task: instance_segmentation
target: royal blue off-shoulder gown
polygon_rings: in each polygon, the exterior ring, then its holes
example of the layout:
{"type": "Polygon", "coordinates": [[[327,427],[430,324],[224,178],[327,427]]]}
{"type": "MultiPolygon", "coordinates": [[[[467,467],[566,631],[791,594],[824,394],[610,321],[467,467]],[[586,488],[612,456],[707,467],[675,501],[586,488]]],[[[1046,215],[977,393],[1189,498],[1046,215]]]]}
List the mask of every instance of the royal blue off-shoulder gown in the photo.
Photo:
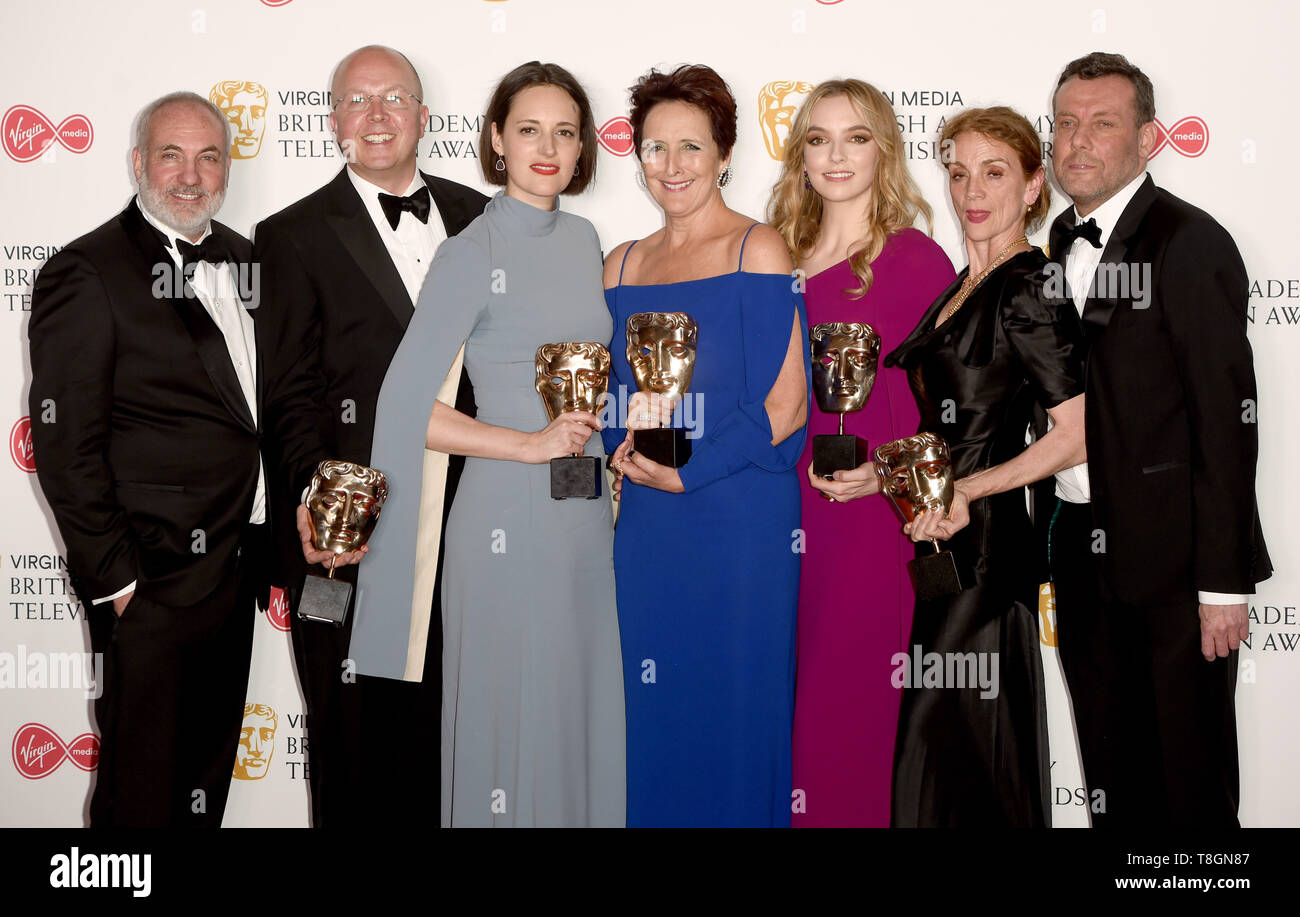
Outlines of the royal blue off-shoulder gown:
{"type": "MultiPolygon", "coordinates": [[[[796,616],[801,548],[799,483],[795,466],[804,445],[803,429],[775,446],[763,403],[784,362],[795,317],[806,340],[803,298],[789,276],[740,272],[667,285],[623,286],[605,291],[613,320],[611,395],[622,402],[637,389],[625,354],[627,317],[640,311],[681,311],[698,322],[699,338],[689,406],[679,405],[674,424],[689,419],[697,431],[689,463],[679,471],[686,492],[676,495],[624,481],[614,554],[627,712],[627,825],[632,826],[790,826],[791,817],[791,738],[794,696],[796,616]]],[[[603,432],[611,454],[626,436],[625,417],[610,416],[603,432]]]]}

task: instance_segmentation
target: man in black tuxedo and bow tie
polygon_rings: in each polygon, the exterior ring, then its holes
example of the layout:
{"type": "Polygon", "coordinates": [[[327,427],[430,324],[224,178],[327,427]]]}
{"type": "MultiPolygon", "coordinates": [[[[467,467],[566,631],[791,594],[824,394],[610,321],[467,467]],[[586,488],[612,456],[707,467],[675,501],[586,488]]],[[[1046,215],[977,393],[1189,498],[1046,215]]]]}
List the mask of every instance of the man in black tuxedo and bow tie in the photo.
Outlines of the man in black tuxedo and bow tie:
{"type": "Polygon", "coordinates": [[[1059,473],[1050,541],[1060,655],[1073,703],[1095,826],[1236,826],[1239,782],[1234,703],[1238,646],[1249,634],[1247,599],[1271,572],[1256,506],[1256,387],[1245,323],[1249,281],[1231,236],[1210,215],[1155,186],[1145,167],[1157,140],[1153,88],[1147,76],[1121,56],[1096,52],[1073,62],[1061,74],[1054,97],[1055,122],[1054,173],[1074,202],[1053,224],[1049,250],[1086,329],[1086,464],[1059,473]]]}
{"type": "MultiPolygon", "coordinates": [[[[482,212],[487,197],[467,187],[417,171],[417,145],[429,117],[419,77],[405,56],[389,48],[368,45],[346,56],[333,73],[331,126],[348,165],[325,186],[262,222],[255,231],[255,254],[262,271],[265,306],[257,315],[259,334],[268,345],[268,416],[277,446],[271,491],[281,524],[275,531],[292,610],[291,627],[296,663],[308,708],[309,768],[314,826],[339,827],[390,819],[439,824],[437,776],[441,707],[440,551],[424,561],[431,612],[423,638],[412,642],[424,652],[409,660],[407,683],[355,675],[347,660],[351,615],[343,628],[299,619],[296,613],[306,567],[331,559],[311,547],[302,496],[319,461],[330,458],[369,465],[376,401],[387,367],[412,315],[424,275],[441,240],[462,230],[482,212]],[[422,786],[418,795],[407,792],[407,781],[422,786]]],[[[464,459],[429,453],[425,477],[446,485],[424,488],[437,496],[424,511],[446,515],[464,459]]],[[[462,371],[459,390],[451,393],[458,409],[473,414],[472,392],[462,371]]],[[[345,566],[335,575],[355,583],[355,567],[345,566]]]]}
{"type": "Polygon", "coordinates": [[[140,116],[132,159],[139,192],[120,215],[65,247],[45,264],[34,285],[29,333],[32,370],[30,409],[39,480],[65,543],[73,587],[87,605],[92,647],[105,661],[105,690],[94,706],[102,746],[90,812],[92,827],[220,826],[239,740],[257,597],[266,595],[267,501],[260,451],[262,375],[254,326],[240,294],[252,299],[249,242],[212,219],[224,200],[229,171],[230,127],[220,110],[195,93],[174,93],[151,103],[140,116]]]}

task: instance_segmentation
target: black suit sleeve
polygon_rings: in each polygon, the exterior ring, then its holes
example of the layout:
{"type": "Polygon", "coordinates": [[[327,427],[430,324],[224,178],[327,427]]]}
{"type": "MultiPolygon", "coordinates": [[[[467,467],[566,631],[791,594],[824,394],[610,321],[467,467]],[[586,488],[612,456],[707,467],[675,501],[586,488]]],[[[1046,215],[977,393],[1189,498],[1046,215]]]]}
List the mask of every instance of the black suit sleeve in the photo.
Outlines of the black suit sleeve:
{"type": "Polygon", "coordinates": [[[331,410],[343,408],[324,404],[326,384],[320,361],[322,318],[316,290],[289,232],[264,222],[255,230],[254,259],[261,266],[262,300],[255,317],[258,337],[264,349],[266,380],[266,424],[278,487],[284,488],[295,505],[303,488],[307,486],[318,462],[334,454],[331,410]]]}
{"type": "Polygon", "coordinates": [[[1253,592],[1256,519],[1255,482],[1258,440],[1255,418],[1257,397],[1252,354],[1246,331],[1248,280],[1244,265],[1230,234],[1211,219],[1184,221],[1169,241],[1154,287],[1160,297],[1190,421],[1190,453],[1195,549],[1195,586],[1198,590],[1242,594],[1253,592]]]}
{"type": "Polygon", "coordinates": [[[32,379],[29,397],[33,444],[39,481],[65,543],[69,568],[78,594],[87,602],[117,592],[138,578],[137,549],[123,507],[117,502],[108,452],[113,406],[115,357],[115,327],[108,297],[99,274],[84,256],[66,249],[49,260],[38,275],[33,291],[29,333],[32,379]]]}

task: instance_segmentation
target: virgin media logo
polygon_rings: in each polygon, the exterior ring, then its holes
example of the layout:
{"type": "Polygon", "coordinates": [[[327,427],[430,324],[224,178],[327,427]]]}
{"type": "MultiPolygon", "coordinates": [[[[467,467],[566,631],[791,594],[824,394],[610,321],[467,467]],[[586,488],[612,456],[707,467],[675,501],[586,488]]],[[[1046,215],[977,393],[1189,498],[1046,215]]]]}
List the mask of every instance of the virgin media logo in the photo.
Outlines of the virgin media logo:
{"type": "Polygon", "coordinates": [[[278,587],[272,587],[270,594],[270,599],[266,617],[269,623],[279,631],[286,632],[290,629],[289,618],[289,605],[284,591],[278,587]]]}
{"type": "Polygon", "coordinates": [[[84,733],[75,737],[70,744],[65,744],[57,734],[42,724],[29,723],[20,727],[15,734],[12,747],[13,762],[21,775],[29,779],[41,779],[56,770],[66,758],[77,767],[86,771],[93,771],[97,766],[100,750],[100,741],[93,733],[84,733]]]}
{"type": "Polygon", "coordinates": [[[623,116],[618,116],[608,120],[597,132],[598,140],[601,145],[611,153],[620,157],[629,155],[633,149],[633,135],[632,126],[628,118],[623,116]]]}
{"type": "Polygon", "coordinates": [[[93,143],[93,128],[88,118],[80,114],[70,115],[56,126],[38,110],[26,105],[15,105],[8,110],[0,121],[0,139],[7,154],[17,162],[28,162],[39,157],[56,141],[73,153],[85,153],[93,143]]]}
{"type": "Polygon", "coordinates": [[[1194,158],[1201,156],[1208,146],[1208,127],[1202,117],[1190,116],[1177,121],[1171,128],[1167,128],[1156,118],[1154,122],[1157,132],[1157,142],[1148,158],[1152,158],[1168,145],[1185,157],[1194,158]]]}
{"type": "Polygon", "coordinates": [[[20,470],[30,473],[36,472],[32,442],[30,416],[24,416],[17,421],[11,429],[9,441],[11,456],[15,464],[20,470]]]}

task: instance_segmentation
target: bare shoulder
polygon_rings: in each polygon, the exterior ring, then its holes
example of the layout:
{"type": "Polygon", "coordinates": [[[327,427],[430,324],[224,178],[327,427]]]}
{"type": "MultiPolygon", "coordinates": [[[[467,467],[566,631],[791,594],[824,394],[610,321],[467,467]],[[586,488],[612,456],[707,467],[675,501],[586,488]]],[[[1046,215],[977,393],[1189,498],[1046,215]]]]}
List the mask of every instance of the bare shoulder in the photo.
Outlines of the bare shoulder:
{"type": "Polygon", "coordinates": [[[605,256],[603,282],[605,289],[610,289],[618,284],[624,260],[629,249],[634,244],[635,240],[629,240],[618,245],[605,256]]]}
{"type": "Polygon", "coordinates": [[[752,230],[747,230],[748,236],[744,243],[742,262],[740,266],[744,272],[758,273],[789,274],[793,269],[793,262],[783,237],[772,227],[766,224],[760,223],[753,226],[752,230]]]}

